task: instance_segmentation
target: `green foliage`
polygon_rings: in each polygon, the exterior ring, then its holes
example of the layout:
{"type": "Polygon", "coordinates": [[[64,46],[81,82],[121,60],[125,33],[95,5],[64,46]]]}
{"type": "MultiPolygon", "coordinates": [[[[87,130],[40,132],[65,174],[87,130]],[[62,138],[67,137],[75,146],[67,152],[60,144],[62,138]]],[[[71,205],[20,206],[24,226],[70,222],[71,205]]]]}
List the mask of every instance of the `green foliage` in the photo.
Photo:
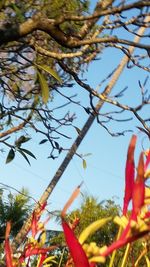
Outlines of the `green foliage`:
{"type": "Polygon", "coordinates": [[[83,168],[86,169],[87,168],[87,164],[85,159],[82,160],[83,168]]]}
{"type": "Polygon", "coordinates": [[[15,153],[13,148],[12,147],[9,151],[9,152],[6,159],[6,164],[11,162],[15,157],[15,153]]]}
{"type": "MultiPolygon", "coordinates": [[[[75,211],[71,213],[69,217],[74,216],[78,217],[80,220],[79,226],[77,226],[76,230],[76,234],[79,235],[83,229],[84,229],[93,222],[97,220],[102,218],[106,218],[112,216],[112,217],[118,215],[120,210],[119,206],[115,204],[112,200],[107,200],[106,202],[98,203],[97,199],[93,197],[84,197],[83,203],[82,203],[80,208],[75,211]]],[[[102,247],[101,246],[110,244],[115,237],[116,237],[117,229],[116,225],[114,223],[110,222],[111,223],[108,223],[98,231],[97,231],[95,235],[89,237],[88,242],[96,242],[98,246],[102,247]]]]}
{"type": "Polygon", "coordinates": [[[28,216],[31,211],[31,203],[30,205],[29,200],[28,192],[27,190],[23,188],[21,191],[21,194],[12,194],[11,192],[7,194],[6,193],[2,188],[0,191],[0,243],[3,242],[5,234],[5,232],[6,222],[11,221],[11,227],[12,225],[11,233],[11,237],[14,237],[18,233],[22,226],[24,222],[27,218],[28,216]]]}
{"type": "Polygon", "coordinates": [[[43,74],[38,71],[37,72],[37,73],[40,85],[41,90],[42,100],[44,104],[47,104],[49,97],[49,88],[46,80],[43,74]]]}
{"type": "Polygon", "coordinates": [[[36,65],[38,69],[44,70],[44,71],[52,76],[58,81],[61,83],[62,83],[62,81],[60,77],[59,76],[56,71],[53,70],[53,69],[46,65],[42,65],[34,64],[36,65]]]}
{"type": "Polygon", "coordinates": [[[31,138],[27,136],[22,135],[14,142],[14,146],[12,146],[8,153],[6,160],[6,163],[9,163],[15,158],[16,152],[19,152],[24,158],[28,163],[30,166],[30,160],[29,162],[28,156],[32,157],[32,158],[36,159],[35,155],[29,150],[24,148],[22,148],[22,144],[23,144],[29,141],[31,138]]]}
{"type": "Polygon", "coordinates": [[[20,148],[22,144],[28,142],[31,138],[23,135],[19,137],[15,142],[15,146],[20,148]]]}
{"type": "Polygon", "coordinates": [[[67,0],[69,1],[61,0],[63,1],[55,0],[46,0],[45,3],[45,10],[50,18],[55,18],[60,16],[61,14],[62,16],[62,12],[65,12],[65,14],[72,14],[78,15],[76,14],[81,14],[81,12],[84,12],[88,10],[89,5],[89,1],[85,0],[84,1],[76,0],[67,0]]]}
{"type": "MultiPolygon", "coordinates": [[[[55,0],[56,1],[50,0],[50,1],[48,0],[46,1],[50,4],[45,5],[45,11],[48,17],[53,18],[59,18],[62,13],[66,14],[67,15],[81,15],[88,10],[89,6],[89,1],[85,0],[86,1],[74,0],[67,0],[69,1],[61,0],[63,1],[55,0]]],[[[62,26],[61,25],[62,30],[68,34],[69,33],[73,33],[75,36],[75,34],[83,24],[83,22],[74,22],[70,21],[68,22],[64,22],[62,26]]]]}

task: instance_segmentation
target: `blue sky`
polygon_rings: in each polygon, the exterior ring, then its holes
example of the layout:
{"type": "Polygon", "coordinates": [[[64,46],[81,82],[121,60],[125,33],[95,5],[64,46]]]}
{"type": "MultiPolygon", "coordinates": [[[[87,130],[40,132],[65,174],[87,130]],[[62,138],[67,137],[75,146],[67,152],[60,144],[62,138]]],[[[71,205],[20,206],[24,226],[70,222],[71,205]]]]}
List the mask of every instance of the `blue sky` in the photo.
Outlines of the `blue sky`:
{"type": "MultiPolygon", "coordinates": [[[[83,169],[81,159],[75,155],[74,157],[51,196],[48,202],[48,208],[50,211],[55,210],[61,210],[73,190],[83,181],[83,185],[81,191],[95,196],[100,200],[113,199],[122,206],[122,200],[124,188],[124,171],[128,144],[132,133],[128,132],[125,136],[117,137],[112,137],[100,126],[95,121],[81,145],[78,152],[83,154],[90,153],[92,155],[86,158],[87,164],[86,170],[83,169]]],[[[31,168],[21,156],[17,155],[12,163],[5,165],[5,159],[6,155],[0,154],[0,182],[14,187],[19,190],[23,187],[28,188],[31,196],[38,200],[52,178],[63,159],[66,154],[61,155],[59,159],[53,160],[47,158],[50,148],[47,142],[41,146],[37,145],[39,139],[37,134],[33,133],[33,140],[30,145],[25,147],[29,149],[37,156],[37,160],[31,160],[31,168]]],[[[121,101],[126,104],[135,105],[141,101],[138,79],[143,83],[148,73],[136,67],[132,69],[126,69],[113,90],[112,95],[121,90],[126,86],[129,87],[121,101]]],[[[88,71],[85,75],[89,84],[95,89],[100,82],[106,76],[118,64],[123,55],[121,52],[117,52],[115,49],[105,50],[101,57],[104,58],[100,61],[96,61],[90,66],[88,71]]],[[[135,119],[126,123],[125,122],[115,123],[110,123],[109,128],[114,132],[126,129],[131,129],[134,133],[138,133],[138,129],[135,127],[139,124],[135,119]]],[[[73,106],[68,109],[77,113],[77,118],[74,124],[81,129],[88,116],[83,109],[73,106]]],[[[82,103],[88,103],[88,95],[77,85],[69,92],[72,94],[79,93],[79,97],[82,103]]],[[[142,149],[142,145],[144,134],[139,134],[137,154],[142,149]]],[[[72,144],[77,134],[73,129],[67,133],[74,137],[67,144],[67,148],[72,144]]],[[[81,195],[72,207],[77,207],[83,199],[81,195]]],[[[59,104],[61,100],[56,96],[53,106],[59,104]]],[[[111,108],[104,105],[102,112],[109,111],[111,108]]],[[[143,115],[148,114],[149,110],[148,108],[144,111],[143,115]]],[[[129,114],[124,114],[123,118],[129,117],[129,114]]],[[[149,145],[145,138],[144,145],[149,145]]],[[[55,229],[55,223],[50,226],[55,229]]],[[[66,145],[66,140],[61,141],[66,145]]]]}

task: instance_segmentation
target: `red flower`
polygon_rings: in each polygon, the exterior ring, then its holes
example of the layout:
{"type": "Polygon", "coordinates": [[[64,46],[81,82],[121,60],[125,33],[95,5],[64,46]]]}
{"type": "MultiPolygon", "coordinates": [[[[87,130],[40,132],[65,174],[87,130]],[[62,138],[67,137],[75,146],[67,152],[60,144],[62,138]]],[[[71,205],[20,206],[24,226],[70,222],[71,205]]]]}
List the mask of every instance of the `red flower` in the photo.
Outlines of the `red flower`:
{"type": "Polygon", "coordinates": [[[141,153],[139,160],[137,171],[137,175],[136,179],[134,183],[132,197],[132,203],[133,207],[131,217],[132,220],[137,220],[137,217],[141,209],[144,204],[145,195],[145,191],[144,174],[144,164],[143,153],[141,153]]]}
{"type": "Polygon", "coordinates": [[[78,241],[74,234],[73,230],[72,230],[64,219],[62,219],[62,225],[66,241],[67,244],[72,258],[74,263],[75,267],[90,267],[87,256],[86,255],[81,245],[78,241]]]}
{"type": "Polygon", "coordinates": [[[129,203],[132,198],[132,193],[134,181],[135,171],[134,157],[134,153],[137,137],[138,136],[133,135],[132,137],[128,148],[127,157],[125,172],[125,191],[124,200],[123,211],[123,215],[127,216],[126,215],[129,203]]]}
{"type": "Polygon", "coordinates": [[[101,256],[106,256],[110,255],[113,251],[118,249],[129,243],[133,242],[137,240],[145,235],[149,233],[150,229],[146,230],[142,232],[140,232],[138,233],[133,236],[128,237],[124,238],[120,238],[120,239],[114,242],[107,248],[106,249],[102,254],[101,252],[101,256]]]}
{"type": "Polygon", "coordinates": [[[46,205],[47,205],[46,201],[42,206],[41,204],[39,211],[34,211],[32,217],[31,227],[32,237],[35,238],[35,236],[38,232],[40,229],[38,223],[41,216],[42,211],[44,210],[46,205]]]}
{"type": "Polygon", "coordinates": [[[46,257],[48,252],[55,249],[56,247],[57,249],[57,246],[53,246],[44,248],[37,247],[34,245],[28,244],[24,250],[24,252],[19,259],[20,263],[22,263],[27,258],[34,255],[43,255],[42,259],[43,259],[44,262],[45,258],[46,257]]]}
{"type": "Polygon", "coordinates": [[[12,252],[9,240],[9,236],[11,227],[11,223],[9,222],[7,222],[6,226],[5,241],[4,247],[6,260],[6,266],[9,267],[14,267],[13,265],[12,252]]]}

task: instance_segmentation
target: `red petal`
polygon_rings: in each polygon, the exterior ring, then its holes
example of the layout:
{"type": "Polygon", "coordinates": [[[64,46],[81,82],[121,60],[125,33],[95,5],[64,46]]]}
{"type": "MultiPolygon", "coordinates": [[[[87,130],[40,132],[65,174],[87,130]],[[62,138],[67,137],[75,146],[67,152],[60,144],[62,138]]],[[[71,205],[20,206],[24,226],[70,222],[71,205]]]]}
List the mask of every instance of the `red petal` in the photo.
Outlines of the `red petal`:
{"type": "Polygon", "coordinates": [[[132,202],[133,208],[131,218],[136,220],[137,218],[137,216],[141,209],[144,204],[145,192],[144,175],[144,164],[143,153],[141,153],[139,160],[137,172],[137,177],[134,183],[133,190],[132,202]]]}
{"type": "Polygon", "coordinates": [[[125,191],[124,200],[123,211],[123,215],[126,215],[129,203],[132,198],[132,192],[134,180],[135,170],[134,157],[134,153],[137,137],[138,136],[133,135],[132,137],[128,148],[127,157],[125,172],[125,191]]]}
{"type": "Polygon", "coordinates": [[[10,234],[11,226],[11,222],[9,220],[6,225],[5,239],[8,239],[10,234]]]}
{"type": "Polygon", "coordinates": [[[144,170],[146,170],[150,162],[150,149],[149,152],[146,158],[146,162],[144,166],[144,170]]]}
{"type": "Polygon", "coordinates": [[[6,266],[9,267],[13,267],[12,258],[12,252],[9,240],[9,236],[11,227],[11,223],[9,222],[7,222],[6,227],[5,238],[5,242],[4,246],[6,261],[6,266]]]}
{"type": "Polygon", "coordinates": [[[35,236],[39,230],[40,230],[38,226],[38,222],[41,216],[42,211],[44,210],[46,205],[47,205],[46,201],[45,203],[43,203],[40,207],[38,211],[36,210],[33,211],[31,226],[31,228],[32,236],[35,237],[35,236]]]}
{"type": "Polygon", "coordinates": [[[46,254],[48,252],[57,248],[57,246],[50,246],[52,247],[44,248],[30,248],[25,251],[25,258],[33,255],[46,254]]]}
{"type": "Polygon", "coordinates": [[[7,267],[13,267],[12,258],[12,253],[9,241],[7,238],[5,241],[5,250],[6,264],[7,267]]]}
{"type": "Polygon", "coordinates": [[[118,240],[111,244],[105,251],[106,252],[99,254],[102,256],[106,256],[110,255],[113,251],[118,249],[129,243],[131,243],[148,234],[149,232],[149,230],[145,230],[147,231],[140,232],[133,236],[127,238],[121,239],[118,240]]]}
{"type": "Polygon", "coordinates": [[[42,254],[40,258],[40,260],[37,266],[37,267],[41,267],[43,263],[44,259],[45,260],[47,256],[46,254],[42,254]]]}
{"type": "Polygon", "coordinates": [[[70,228],[66,221],[62,220],[62,226],[63,228],[66,241],[67,244],[70,251],[71,256],[73,259],[75,267],[90,267],[87,256],[86,255],[81,245],[78,241],[74,234],[73,230],[70,228]]]}
{"type": "Polygon", "coordinates": [[[64,217],[67,211],[67,210],[71,205],[75,199],[76,197],[77,199],[77,195],[78,196],[80,192],[80,188],[82,184],[80,184],[74,191],[69,199],[65,205],[61,213],[62,217],[64,217]]]}
{"type": "Polygon", "coordinates": [[[36,213],[34,210],[32,217],[31,230],[33,238],[34,238],[37,232],[37,218],[36,213]]]}

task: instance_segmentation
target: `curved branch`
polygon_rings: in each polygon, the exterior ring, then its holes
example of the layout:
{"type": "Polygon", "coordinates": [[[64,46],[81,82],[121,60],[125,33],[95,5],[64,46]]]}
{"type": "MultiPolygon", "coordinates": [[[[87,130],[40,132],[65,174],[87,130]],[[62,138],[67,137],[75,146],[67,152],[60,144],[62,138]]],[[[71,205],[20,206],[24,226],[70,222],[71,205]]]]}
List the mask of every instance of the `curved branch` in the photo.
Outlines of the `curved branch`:
{"type": "Polygon", "coordinates": [[[0,138],[3,138],[15,132],[19,131],[25,127],[26,125],[27,124],[28,124],[31,119],[33,114],[33,110],[32,110],[29,115],[28,115],[26,119],[24,119],[24,121],[18,125],[9,129],[8,130],[1,133],[0,134],[0,138]]]}

